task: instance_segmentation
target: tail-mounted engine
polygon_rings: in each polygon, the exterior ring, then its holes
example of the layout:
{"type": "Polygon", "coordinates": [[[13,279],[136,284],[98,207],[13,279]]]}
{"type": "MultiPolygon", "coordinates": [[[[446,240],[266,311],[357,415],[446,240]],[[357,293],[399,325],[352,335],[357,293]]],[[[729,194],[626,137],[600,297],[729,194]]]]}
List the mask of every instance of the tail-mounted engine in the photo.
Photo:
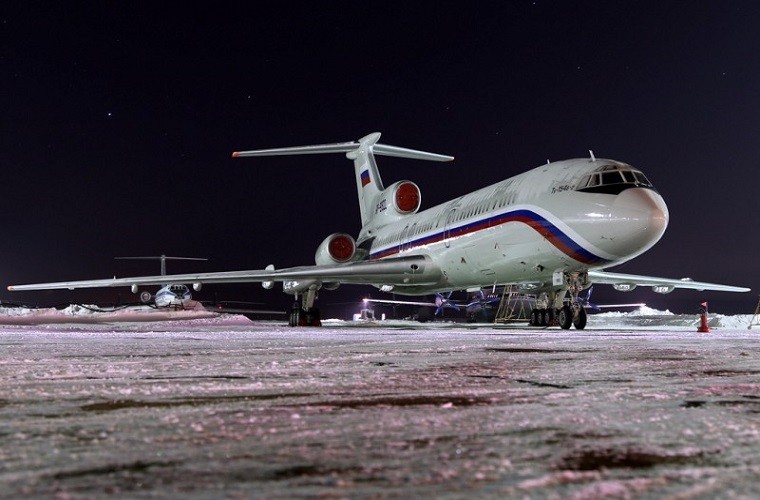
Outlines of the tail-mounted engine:
{"type": "Polygon", "coordinates": [[[385,224],[415,213],[419,210],[421,202],[421,193],[419,187],[413,182],[406,180],[404,181],[398,181],[382,191],[377,195],[372,218],[377,224],[385,224]]]}
{"type": "Polygon", "coordinates": [[[315,261],[317,265],[325,265],[348,262],[352,260],[356,254],[356,243],[353,237],[344,233],[334,233],[327,237],[319,246],[315,254],[315,261]]]}
{"type": "Polygon", "coordinates": [[[408,181],[398,181],[383,191],[384,198],[389,201],[392,209],[399,215],[407,215],[415,213],[419,210],[421,202],[421,193],[419,188],[414,182],[408,181]]]}

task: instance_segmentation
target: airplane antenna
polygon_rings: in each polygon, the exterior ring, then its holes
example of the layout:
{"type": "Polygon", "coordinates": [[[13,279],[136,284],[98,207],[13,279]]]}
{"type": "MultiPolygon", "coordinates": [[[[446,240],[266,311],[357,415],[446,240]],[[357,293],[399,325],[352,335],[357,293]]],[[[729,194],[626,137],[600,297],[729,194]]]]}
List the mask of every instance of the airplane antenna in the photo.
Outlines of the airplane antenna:
{"type": "Polygon", "coordinates": [[[596,159],[592,150],[589,150],[589,152],[591,159],[592,162],[596,162],[596,159]]]}

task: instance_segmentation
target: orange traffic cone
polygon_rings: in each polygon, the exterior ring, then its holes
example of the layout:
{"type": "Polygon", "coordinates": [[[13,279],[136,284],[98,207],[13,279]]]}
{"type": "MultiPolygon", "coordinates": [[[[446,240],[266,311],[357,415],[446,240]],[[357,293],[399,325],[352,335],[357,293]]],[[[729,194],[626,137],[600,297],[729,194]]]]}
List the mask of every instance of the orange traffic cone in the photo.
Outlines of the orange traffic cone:
{"type": "Polygon", "coordinates": [[[697,331],[701,333],[709,333],[710,329],[708,325],[707,313],[707,309],[708,303],[706,302],[702,302],[700,310],[700,324],[697,331]]]}

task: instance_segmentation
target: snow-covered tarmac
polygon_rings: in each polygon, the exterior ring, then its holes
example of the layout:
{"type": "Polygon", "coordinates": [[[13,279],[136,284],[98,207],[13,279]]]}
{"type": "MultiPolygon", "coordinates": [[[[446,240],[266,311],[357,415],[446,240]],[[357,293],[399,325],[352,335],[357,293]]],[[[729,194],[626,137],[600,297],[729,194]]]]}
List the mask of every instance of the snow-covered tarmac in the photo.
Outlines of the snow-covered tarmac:
{"type": "Polygon", "coordinates": [[[104,325],[0,326],[0,497],[96,497],[116,493],[131,497],[434,497],[591,497],[760,498],[760,331],[744,328],[718,328],[701,335],[692,327],[596,328],[592,317],[587,331],[515,328],[469,328],[465,325],[419,327],[402,323],[380,329],[333,322],[323,328],[297,329],[230,318],[180,322],[104,325]]]}

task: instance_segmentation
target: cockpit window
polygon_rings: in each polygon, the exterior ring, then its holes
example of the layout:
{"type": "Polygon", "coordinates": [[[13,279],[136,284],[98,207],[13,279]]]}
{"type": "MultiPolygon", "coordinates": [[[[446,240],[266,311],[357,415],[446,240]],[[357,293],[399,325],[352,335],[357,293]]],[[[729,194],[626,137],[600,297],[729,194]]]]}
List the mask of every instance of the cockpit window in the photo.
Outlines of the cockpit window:
{"type": "Polygon", "coordinates": [[[635,177],[637,181],[638,182],[643,185],[649,186],[651,187],[652,185],[643,173],[639,172],[633,172],[635,177]]]}
{"type": "Polygon", "coordinates": [[[643,173],[626,164],[618,163],[620,164],[608,164],[597,168],[592,172],[584,176],[577,185],[576,190],[586,192],[593,192],[611,194],[618,194],[624,190],[633,187],[641,187],[655,189],[643,173]]]}
{"type": "Polygon", "coordinates": [[[606,185],[617,184],[625,181],[623,177],[620,172],[612,171],[614,172],[604,172],[602,175],[602,185],[606,185]]]}

